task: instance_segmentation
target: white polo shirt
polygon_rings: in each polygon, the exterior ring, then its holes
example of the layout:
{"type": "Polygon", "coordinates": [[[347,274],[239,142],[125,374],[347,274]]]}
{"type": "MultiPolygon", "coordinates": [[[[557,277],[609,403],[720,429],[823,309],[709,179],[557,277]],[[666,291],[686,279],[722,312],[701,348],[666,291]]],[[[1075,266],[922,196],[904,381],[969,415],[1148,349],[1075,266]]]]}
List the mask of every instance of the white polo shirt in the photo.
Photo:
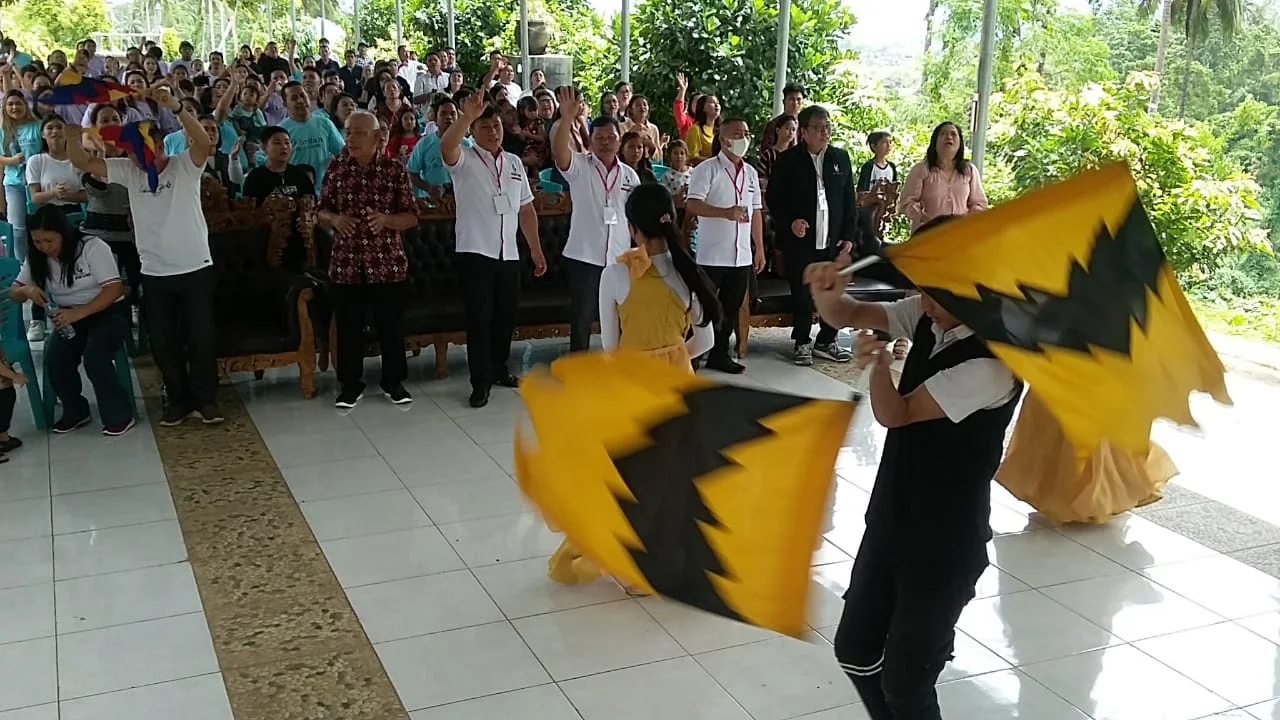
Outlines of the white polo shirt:
{"type": "MultiPolygon", "coordinates": [[[[1022,390],[1008,367],[995,358],[975,358],[933,375],[924,382],[923,386],[950,420],[957,423],[979,410],[998,408],[1014,398],[1022,390]]],[[[886,312],[889,333],[895,337],[912,337],[924,314],[918,294],[883,306],[886,312]]],[[[935,355],[954,343],[972,336],[974,332],[963,324],[945,332],[932,325],[935,342],[931,355],[935,355]]]]}
{"type": "Polygon", "coordinates": [[[458,163],[445,166],[452,179],[456,203],[456,218],[455,222],[456,252],[477,254],[496,259],[519,260],[516,237],[519,209],[533,202],[532,192],[520,157],[502,151],[496,157],[477,146],[462,149],[458,163]]]}
{"type": "Polygon", "coordinates": [[[620,255],[630,249],[630,237],[625,216],[625,205],[628,195],[641,183],[635,170],[616,159],[613,169],[609,169],[594,155],[586,153],[574,153],[569,168],[561,170],[572,192],[571,223],[563,257],[602,267],[608,266],[620,255]]]}
{"type": "MultiPolygon", "coordinates": [[[[754,214],[762,209],[762,197],[757,170],[745,161],[737,168],[722,154],[699,164],[691,171],[686,199],[701,200],[714,207],[746,207],[754,214]]],[[[696,259],[699,265],[717,267],[740,267],[753,265],[751,223],[719,218],[698,217],[696,259]]]]}

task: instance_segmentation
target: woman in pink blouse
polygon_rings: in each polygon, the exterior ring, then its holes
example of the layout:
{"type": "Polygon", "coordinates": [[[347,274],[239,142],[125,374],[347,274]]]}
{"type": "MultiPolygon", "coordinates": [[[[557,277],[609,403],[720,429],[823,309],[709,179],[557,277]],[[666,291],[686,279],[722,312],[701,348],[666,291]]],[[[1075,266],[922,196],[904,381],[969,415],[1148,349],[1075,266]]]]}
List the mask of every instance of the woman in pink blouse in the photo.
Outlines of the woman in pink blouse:
{"type": "Polygon", "coordinates": [[[963,139],[960,129],[953,123],[945,122],[935,127],[924,161],[915,165],[909,173],[899,197],[898,210],[910,220],[912,231],[936,217],[947,215],[960,215],[987,209],[989,205],[977,169],[965,158],[963,139]]]}

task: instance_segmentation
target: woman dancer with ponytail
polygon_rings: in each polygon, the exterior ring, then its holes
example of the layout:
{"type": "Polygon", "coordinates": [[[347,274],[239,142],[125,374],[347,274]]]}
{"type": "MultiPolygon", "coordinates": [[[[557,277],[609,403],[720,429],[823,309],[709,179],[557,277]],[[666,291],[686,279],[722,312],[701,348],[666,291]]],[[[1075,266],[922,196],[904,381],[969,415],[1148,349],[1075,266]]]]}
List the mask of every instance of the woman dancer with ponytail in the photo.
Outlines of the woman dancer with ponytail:
{"type": "MultiPolygon", "coordinates": [[[[722,316],[715,288],[688,251],[675,220],[676,214],[670,192],[660,184],[643,184],[631,192],[624,207],[633,247],[603,271],[600,284],[600,331],[605,352],[617,350],[641,352],[693,374],[692,359],[710,350],[714,342],[713,328],[722,316]]],[[[600,577],[600,571],[566,540],[549,561],[549,575],[554,581],[567,584],[589,583],[600,577]]]]}

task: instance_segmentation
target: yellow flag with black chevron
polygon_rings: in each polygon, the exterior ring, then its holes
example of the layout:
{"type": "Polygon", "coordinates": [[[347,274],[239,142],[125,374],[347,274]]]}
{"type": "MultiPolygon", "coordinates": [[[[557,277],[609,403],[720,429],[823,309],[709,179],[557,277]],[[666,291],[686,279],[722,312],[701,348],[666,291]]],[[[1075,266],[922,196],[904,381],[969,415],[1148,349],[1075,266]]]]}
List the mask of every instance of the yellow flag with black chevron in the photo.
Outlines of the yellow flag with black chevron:
{"type": "Polygon", "coordinates": [[[888,259],[916,285],[984,340],[994,355],[1030,386],[1061,426],[1082,465],[1105,440],[1118,449],[1139,457],[1147,456],[1152,422],[1159,417],[1194,425],[1187,396],[1196,390],[1209,393],[1220,402],[1229,403],[1222,364],[1195,318],[1158,241],[1126,165],[1116,164],[1087,172],[982,212],[947,222],[885,252],[888,259]]]}
{"type": "Polygon", "coordinates": [[[536,437],[525,439],[517,428],[515,455],[518,482],[549,522],[592,561],[628,587],[654,592],[714,613],[793,636],[804,633],[810,561],[818,536],[836,460],[856,403],[811,399],[756,389],[717,384],[641,354],[573,354],[525,377],[520,386],[536,437]]]}

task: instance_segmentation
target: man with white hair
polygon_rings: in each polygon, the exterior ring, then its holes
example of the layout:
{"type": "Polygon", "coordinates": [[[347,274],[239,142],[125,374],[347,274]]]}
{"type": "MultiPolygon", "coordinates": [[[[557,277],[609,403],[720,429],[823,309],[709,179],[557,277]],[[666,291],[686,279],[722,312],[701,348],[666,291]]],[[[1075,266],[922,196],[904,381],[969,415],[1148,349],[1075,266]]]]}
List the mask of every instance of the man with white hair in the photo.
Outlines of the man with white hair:
{"type": "Polygon", "coordinates": [[[346,150],[330,164],[320,192],[318,221],[334,232],[329,271],[337,332],[336,371],[341,388],[334,404],[340,408],[353,408],[362,396],[365,386],[362,380],[365,317],[372,315],[382,354],[381,388],[391,403],[404,404],[413,400],[402,384],[407,375],[404,340],[402,295],[408,275],[408,262],[400,232],[413,228],[417,222],[416,206],[409,177],[403,165],[378,151],[379,125],[375,114],[357,109],[345,122],[346,150]]]}

